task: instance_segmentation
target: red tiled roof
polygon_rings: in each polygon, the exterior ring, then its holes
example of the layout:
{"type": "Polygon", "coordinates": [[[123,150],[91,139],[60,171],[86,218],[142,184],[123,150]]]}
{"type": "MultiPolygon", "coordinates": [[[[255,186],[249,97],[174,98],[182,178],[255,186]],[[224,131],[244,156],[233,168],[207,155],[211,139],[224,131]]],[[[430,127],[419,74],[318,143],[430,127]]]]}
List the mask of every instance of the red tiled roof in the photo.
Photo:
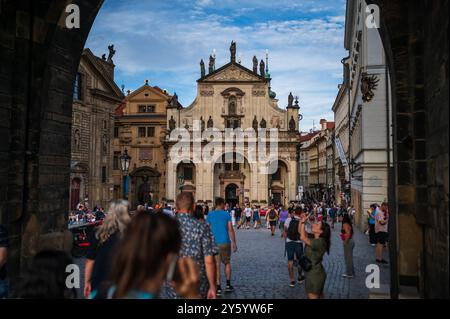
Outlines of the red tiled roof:
{"type": "Polygon", "coordinates": [[[124,99],[115,110],[115,116],[123,116],[124,114],[124,110],[126,106],[126,104],[125,99],[124,99]]]}
{"type": "Polygon", "coordinates": [[[328,129],[332,130],[335,126],[335,122],[327,122],[327,129],[328,129]]]}
{"type": "Polygon", "coordinates": [[[300,138],[300,142],[304,142],[310,140],[319,133],[317,130],[316,132],[308,133],[305,135],[301,135],[300,138]]]}

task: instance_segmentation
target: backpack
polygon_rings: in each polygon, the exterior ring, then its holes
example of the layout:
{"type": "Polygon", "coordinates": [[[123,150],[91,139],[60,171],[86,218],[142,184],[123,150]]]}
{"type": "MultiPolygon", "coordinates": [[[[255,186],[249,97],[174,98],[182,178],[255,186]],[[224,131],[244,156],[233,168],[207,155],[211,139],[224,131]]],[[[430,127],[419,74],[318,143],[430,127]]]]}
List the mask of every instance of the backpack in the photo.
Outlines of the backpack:
{"type": "Polygon", "coordinates": [[[276,213],[274,209],[271,209],[269,212],[269,219],[273,220],[276,219],[276,213]]]}
{"type": "Polygon", "coordinates": [[[292,218],[289,224],[287,231],[287,238],[292,241],[299,241],[300,239],[300,235],[298,229],[299,224],[299,220],[296,218],[292,218]]]}

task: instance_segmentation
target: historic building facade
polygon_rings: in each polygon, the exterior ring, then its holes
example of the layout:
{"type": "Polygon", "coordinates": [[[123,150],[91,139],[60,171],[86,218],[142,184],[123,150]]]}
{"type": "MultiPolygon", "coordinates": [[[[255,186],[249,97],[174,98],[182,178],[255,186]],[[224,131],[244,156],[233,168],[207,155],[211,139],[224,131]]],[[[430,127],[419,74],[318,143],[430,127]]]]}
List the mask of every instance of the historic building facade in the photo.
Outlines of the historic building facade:
{"type": "Polygon", "coordinates": [[[337,204],[340,205],[350,200],[350,192],[349,147],[350,143],[349,136],[349,111],[348,96],[345,83],[339,85],[339,89],[337,97],[333,105],[332,109],[334,113],[335,124],[334,135],[335,150],[336,150],[334,158],[335,174],[335,199],[337,204]]]}
{"type": "Polygon", "coordinates": [[[151,202],[158,203],[165,200],[166,184],[166,163],[163,143],[166,133],[166,109],[171,98],[167,92],[157,87],[150,86],[147,80],[144,85],[133,92],[129,92],[124,101],[116,110],[115,116],[114,139],[114,151],[113,170],[115,198],[127,198],[134,208],[138,205],[151,202]],[[129,170],[126,174],[121,170],[120,157],[126,151],[131,158],[129,170]]]}
{"type": "Polygon", "coordinates": [[[300,136],[300,144],[299,169],[299,182],[300,192],[301,197],[305,199],[310,198],[309,177],[310,179],[310,157],[309,157],[311,142],[318,132],[311,132],[300,136]]]}
{"type": "Polygon", "coordinates": [[[85,49],[82,54],[74,87],[72,113],[72,136],[70,182],[70,210],[74,210],[79,202],[86,203],[92,208],[96,205],[106,206],[113,197],[112,164],[113,160],[112,141],[114,122],[114,111],[123,98],[123,94],[114,81],[114,65],[112,58],[114,54],[113,47],[110,47],[109,57],[104,56],[100,58],[95,56],[89,49],[85,49]]]}
{"type": "MultiPolygon", "coordinates": [[[[215,130],[220,134],[225,134],[226,129],[251,129],[256,135],[248,137],[242,149],[234,145],[228,150],[221,141],[221,152],[214,151],[210,160],[195,160],[195,151],[189,153],[183,160],[173,158],[173,151],[177,141],[167,137],[168,158],[166,183],[168,199],[173,201],[180,190],[193,192],[197,201],[211,204],[216,196],[224,197],[229,203],[245,203],[266,205],[272,202],[286,205],[297,198],[297,157],[299,129],[298,123],[299,105],[297,100],[290,94],[287,108],[279,108],[275,93],[270,88],[270,78],[267,55],[266,62],[253,57],[253,69],[248,69],[236,60],[236,44],[233,42],[230,48],[231,58],[229,63],[217,69],[215,67],[215,58],[211,56],[207,75],[203,59],[201,63],[201,77],[198,81],[198,90],[196,99],[190,106],[183,108],[176,103],[176,95],[167,112],[168,130],[172,132],[177,128],[184,128],[189,136],[193,136],[196,122],[202,131],[211,132],[215,130]],[[272,129],[278,131],[277,153],[269,155],[267,160],[263,159],[263,153],[250,148],[247,142],[251,140],[263,143],[269,147],[269,142],[264,139],[269,133],[259,133],[260,129],[272,129]],[[255,160],[249,158],[249,151],[251,155],[257,155],[255,160]],[[268,167],[275,168],[271,171],[268,167]]],[[[203,139],[202,146],[206,145],[203,139]]]]}
{"type": "Polygon", "coordinates": [[[353,1],[354,6],[349,6],[347,12],[344,45],[350,56],[344,60],[346,70],[344,84],[347,90],[349,104],[347,108],[350,121],[349,128],[350,172],[351,204],[356,210],[355,223],[364,230],[367,221],[365,213],[371,203],[380,203],[388,199],[388,163],[393,163],[392,158],[391,120],[388,114],[392,113],[391,106],[391,94],[389,88],[389,77],[383,45],[378,31],[373,28],[367,28],[365,24],[365,0],[353,1]]]}
{"type": "Polygon", "coordinates": [[[320,119],[320,130],[311,139],[308,147],[309,155],[309,168],[310,172],[309,181],[309,192],[317,199],[326,201],[333,198],[330,194],[329,188],[331,180],[329,180],[330,174],[332,169],[329,165],[329,153],[333,151],[330,148],[330,144],[333,137],[334,127],[334,122],[330,122],[324,119],[320,119]]]}

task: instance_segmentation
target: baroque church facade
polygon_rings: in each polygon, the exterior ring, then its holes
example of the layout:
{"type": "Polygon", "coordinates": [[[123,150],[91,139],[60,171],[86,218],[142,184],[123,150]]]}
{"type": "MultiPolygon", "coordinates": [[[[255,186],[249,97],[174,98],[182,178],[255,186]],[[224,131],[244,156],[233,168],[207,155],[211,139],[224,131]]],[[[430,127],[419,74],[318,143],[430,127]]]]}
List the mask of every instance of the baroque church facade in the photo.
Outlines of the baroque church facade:
{"type": "Polygon", "coordinates": [[[70,210],[75,210],[79,202],[91,207],[98,206],[107,207],[110,201],[114,198],[112,174],[113,170],[113,142],[112,138],[114,127],[114,111],[124,98],[123,94],[114,81],[114,72],[115,66],[112,58],[115,52],[111,45],[109,56],[98,57],[93,54],[90,49],[84,49],[81,58],[74,86],[72,112],[72,134],[70,180],[70,210]]]}
{"type": "MultiPolygon", "coordinates": [[[[214,56],[210,56],[207,73],[203,59],[200,63],[201,77],[197,81],[197,97],[189,107],[181,107],[175,94],[167,109],[167,129],[169,133],[166,138],[165,147],[167,152],[166,197],[169,202],[173,202],[180,191],[192,192],[197,202],[211,205],[218,196],[225,198],[229,204],[252,204],[264,206],[273,203],[285,205],[297,199],[297,165],[299,138],[299,110],[298,99],[289,94],[288,105],[280,109],[275,93],[271,89],[267,54],[265,62],[254,57],[252,69],[246,68],[236,58],[236,43],[232,42],[230,49],[230,62],[216,70],[214,56]],[[224,141],[218,151],[213,148],[210,160],[198,159],[197,149],[191,143],[186,156],[174,156],[179,136],[170,133],[183,129],[191,138],[196,134],[195,130],[210,132],[215,130],[225,136],[227,129],[255,130],[254,142],[269,144],[262,135],[268,136],[269,132],[262,133],[263,129],[277,131],[276,154],[270,154],[268,161],[260,161],[258,156],[252,157],[254,151],[260,155],[261,151],[251,148],[248,142],[252,137],[246,138],[242,148],[233,143],[231,149],[226,147],[224,141]]],[[[202,148],[206,146],[208,140],[203,134],[201,144],[202,148]]]]}

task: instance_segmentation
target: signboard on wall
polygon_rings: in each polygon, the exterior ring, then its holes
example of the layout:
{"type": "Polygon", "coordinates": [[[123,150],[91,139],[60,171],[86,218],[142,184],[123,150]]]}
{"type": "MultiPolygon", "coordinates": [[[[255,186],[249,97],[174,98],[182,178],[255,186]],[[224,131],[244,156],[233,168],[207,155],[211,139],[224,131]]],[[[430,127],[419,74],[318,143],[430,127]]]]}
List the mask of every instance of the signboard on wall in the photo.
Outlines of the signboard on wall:
{"type": "Polygon", "coordinates": [[[338,154],[342,163],[342,164],[344,167],[348,167],[348,164],[342,144],[339,137],[338,136],[335,140],[336,148],[338,152],[338,154]]]}

